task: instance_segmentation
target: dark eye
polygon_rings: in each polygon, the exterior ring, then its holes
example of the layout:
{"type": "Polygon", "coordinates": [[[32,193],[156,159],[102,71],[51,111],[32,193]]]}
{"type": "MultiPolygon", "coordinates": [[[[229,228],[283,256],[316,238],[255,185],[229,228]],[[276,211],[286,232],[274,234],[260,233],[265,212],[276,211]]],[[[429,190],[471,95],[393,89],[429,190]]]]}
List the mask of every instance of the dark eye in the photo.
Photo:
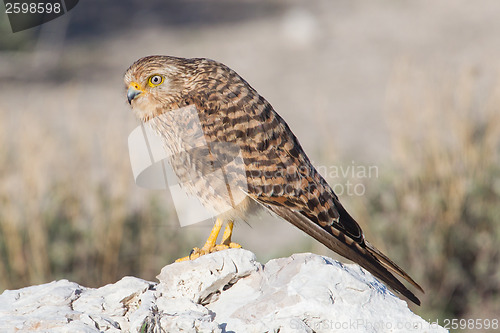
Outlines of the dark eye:
{"type": "Polygon", "coordinates": [[[163,81],[163,77],[159,75],[154,75],[149,78],[149,84],[154,87],[155,86],[160,85],[163,81]]]}

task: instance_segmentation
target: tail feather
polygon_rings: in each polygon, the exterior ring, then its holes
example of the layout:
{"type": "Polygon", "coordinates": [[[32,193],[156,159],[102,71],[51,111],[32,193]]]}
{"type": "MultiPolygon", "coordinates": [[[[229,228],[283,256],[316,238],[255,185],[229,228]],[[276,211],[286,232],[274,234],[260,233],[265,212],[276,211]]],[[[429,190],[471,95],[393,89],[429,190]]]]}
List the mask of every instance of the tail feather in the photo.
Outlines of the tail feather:
{"type": "Polygon", "coordinates": [[[393,272],[399,275],[416,288],[423,293],[425,293],[422,287],[416,282],[401,268],[381,252],[371,244],[365,240],[366,247],[371,254],[378,259],[378,261],[382,263],[384,267],[393,272]]]}
{"type": "Polygon", "coordinates": [[[283,207],[272,205],[259,201],[264,206],[282,218],[288,221],[311,236],[319,241],[330,249],[350,260],[358,264],[370,272],[376,277],[384,282],[393,290],[397,292],[419,306],[421,301],[393,275],[391,271],[401,276],[415,287],[422,291],[422,288],[406,273],[371,244],[365,241],[361,244],[353,240],[335,228],[331,227],[328,231],[298,212],[283,207]]]}

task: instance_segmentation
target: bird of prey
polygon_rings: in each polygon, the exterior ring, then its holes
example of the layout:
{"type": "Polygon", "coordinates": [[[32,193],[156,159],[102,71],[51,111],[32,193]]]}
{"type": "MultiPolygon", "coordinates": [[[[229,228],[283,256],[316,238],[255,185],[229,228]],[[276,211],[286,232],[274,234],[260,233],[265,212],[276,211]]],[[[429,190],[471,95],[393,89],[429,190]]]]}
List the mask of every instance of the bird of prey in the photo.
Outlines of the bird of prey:
{"type": "Polygon", "coordinates": [[[205,207],[212,210],[217,218],[209,238],[203,247],[194,249],[190,256],[182,259],[194,259],[201,255],[220,250],[241,246],[231,241],[233,221],[239,218],[243,219],[257,209],[265,209],[293,224],[332,250],[365,268],[395,291],[403,295],[416,304],[420,305],[419,299],[398,279],[393,274],[399,275],[416,288],[423,292],[422,288],[402,269],[366,240],[359,225],[344,208],[335,193],[314,167],[287,124],[266,100],[239,75],[224,64],[204,58],[187,59],[169,56],[148,56],[138,60],[129,67],[124,77],[128,101],[137,117],[143,122],[149,122],[165,147],[174,153],[169,162],[189,194],[197,196],[205,207]],[[220,244],[216,245],[216,240],[224,222],[227,222],[220,244]],[[219,167],[225,169],[223,176],[212,176],[219,167]],[[229,203],[231,210],[220,208],[229,203]]]}

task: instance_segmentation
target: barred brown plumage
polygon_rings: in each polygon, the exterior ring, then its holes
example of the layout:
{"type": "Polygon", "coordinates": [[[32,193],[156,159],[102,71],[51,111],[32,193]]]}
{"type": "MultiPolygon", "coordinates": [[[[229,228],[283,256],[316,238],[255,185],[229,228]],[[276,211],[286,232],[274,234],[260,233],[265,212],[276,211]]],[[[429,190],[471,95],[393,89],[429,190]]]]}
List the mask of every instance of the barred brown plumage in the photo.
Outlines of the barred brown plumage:
{"type": "Polygon", "coordinates": [[[258,207],[262,207],[288,221],[339,254],[357,263],[416,304],[420,304],[418,298],[399,281],[392,273],[399,275],[419,290],[424,291],[413,279],[387,257],[365,240],[361,228],[343,207],[333,190],[313,166],[297,139],[285,122],[265,99],[234,71],[218,62],[202,58],[188,59],[165,56],[150,56],[137,60],[125,73],[128,100],[139,119],[150,124],[162,140],[164,146],[173,152],[169,162],[187,192],[199,198],[203,205],[212,210],[218,219],[210,238],[202,249],[196,249],[194,257],[217,250],[238,245],[231,242],[232,221],[224,234],[223,244],[215,246],[215,240],[220,229],[221,221],[244,218],[258,207]],[[154,75],[163,76],[163,83],[156,85],[147,81],[154,75]],[[224,166],[224,176],[216,176],[213,170],[224,166]],[[194,107],[195,113],[186,111],[185,107],[194,107]],[[228,191],[228,187],[241,189],[239,191],[228,191]],[[231,211],[223,209],[230,203],[231,211]],[[201,129],[196,131],[197,120],[201,129]]]}

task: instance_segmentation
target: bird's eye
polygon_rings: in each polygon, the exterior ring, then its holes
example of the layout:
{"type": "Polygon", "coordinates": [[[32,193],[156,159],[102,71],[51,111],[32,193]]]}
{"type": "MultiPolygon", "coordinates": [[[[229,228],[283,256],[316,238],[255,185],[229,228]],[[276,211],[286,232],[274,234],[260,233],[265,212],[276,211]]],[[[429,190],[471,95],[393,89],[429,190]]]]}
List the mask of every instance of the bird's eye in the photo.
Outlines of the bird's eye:
{"type": "Polygon", "coordinates": [[[148,83],[151,87],[154,87],[160,85],[163,81],[163,77],[160,75],[154,75],[149,78],[148,83]]]}

